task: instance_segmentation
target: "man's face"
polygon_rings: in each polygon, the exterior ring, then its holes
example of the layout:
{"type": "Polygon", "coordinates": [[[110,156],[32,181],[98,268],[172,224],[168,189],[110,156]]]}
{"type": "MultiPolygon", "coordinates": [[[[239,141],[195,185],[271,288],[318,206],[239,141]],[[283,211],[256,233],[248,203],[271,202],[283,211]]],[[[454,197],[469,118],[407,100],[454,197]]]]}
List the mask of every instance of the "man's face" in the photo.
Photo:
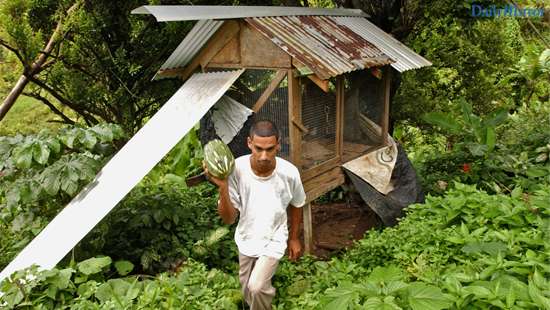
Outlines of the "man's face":
{"type": "Polygon", "coordinates": [[[263,137],[255,135],[251,138],[249,136],[247,140],[249,149],[251,150],[251,158],[252,164],[254,169],[261,173],[268,172],[275,167],[275,158],[280,148],[280,146],[275,136],[263,137]]]}

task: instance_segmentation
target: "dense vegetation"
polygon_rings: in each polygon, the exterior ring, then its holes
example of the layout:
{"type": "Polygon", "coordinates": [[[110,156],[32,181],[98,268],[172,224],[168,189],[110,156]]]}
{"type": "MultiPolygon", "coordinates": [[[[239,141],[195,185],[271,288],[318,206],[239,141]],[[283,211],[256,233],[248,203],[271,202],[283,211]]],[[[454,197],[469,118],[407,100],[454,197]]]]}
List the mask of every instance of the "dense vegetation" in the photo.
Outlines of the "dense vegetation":
{"type": "MultiPolygon", "coordinates": [[[[540,19],[472,19],[467,14],[472,2],[437,1],[429,4],[404,0],[406,11],[395,7],[370,11],[376,20],[434,63],[433,67],[411,71],[396,78],[401,82],[393,100],[394,137],[404,145],[420,176],[427,196],[426,203],[410,206],[405,217],[395,227],[368,231],[353,247],[324,262],[305,256],[295,263],[283,259],[275,277],[277,309],[550,309],[550,82],[550,50],[532,27],[548,39],[550,32],[548,23],[540,19]]],[[[155,67],[178,42],[163,42],[174,33],[188,29],[188,25],[159,25],[120,13],[142,3],[134,0],[121,7],[102,1],[82,4],[77,15],[67,19],[67,45],[57,51],[56,63],[36,76],[61,97],[35,85],[27,91],[38,100],[18,101],[0,127],[0,269],[6,266],[89,181],[153,112],[175,84],[169,81],[148,84],[155,67]],[[55,117],[35,108],[44,102],[43,97],[74,123],[66,127],[44,122],[55,117]],[[97,46],[97,53],[89,58],[90,46],[97,46]],[[150,46],[166,46],[162,53],[150,46]],[[78,69],[89,73],[77,77],[78,69]],[[96,85],[81,92],[85,84],[96,85]],[[102,83],[89,83],[92,76],[102,83]]],[[[201,170],[202,150],[194,128],[55,269],[42,271],[32,268],[18,272],[0,284],[0,308],[47,309],[245,309],[237,278],[237,254],[233,239],[234,226],[223,226],[216,212],[216,190],[209,184],[187,189],[184,178],[201,170]]],[[[2,16],[24,11],[32,13],[13,20],[2,19],[1,39],[28,51],[22,61],[4,49],[0,52],[0,89],[6,94],[25,63],[31,61],[56,23],[40,23],[53,13],[55,22],[73,1],[17,1],[0,2],[2,16]],[[10,41],[4,38],[10,28],[10,41]],[[16,38],[29,38],[25,44],[16,38]]],[[[353,4],[376,9],[376,1],[360,1],[353,4]]],[[[527,1],[525,5],[536,6],[538,1],[527,1]]],[[[339,196],[330,193],[324,200],[339,196]]],[[[55,120],[65,120],[58,113],[55,120]]]]}

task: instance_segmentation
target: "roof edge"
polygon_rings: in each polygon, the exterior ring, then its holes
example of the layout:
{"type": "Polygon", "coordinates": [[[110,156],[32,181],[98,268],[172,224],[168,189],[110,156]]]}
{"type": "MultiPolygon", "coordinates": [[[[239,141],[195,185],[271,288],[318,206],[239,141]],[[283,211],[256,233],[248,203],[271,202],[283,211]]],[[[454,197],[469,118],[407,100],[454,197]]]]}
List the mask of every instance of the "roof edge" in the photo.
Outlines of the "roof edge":
{"type": "Polygon", "coordinates": [[[150,14],[154,16],[158,22],[177,21],[184,21],[210,19],[227,19],[255,17],[292,16],[304,16],[308,15],[335,16],[362,17],[368,17],[368,15],[362,11],[357,9],[353,9],[335,8],[336,9],[322,8],[290,7],[274,6],[197,6],[175,5],[147,5],[136,8],[130,12],[133,14],[150,14]]]}

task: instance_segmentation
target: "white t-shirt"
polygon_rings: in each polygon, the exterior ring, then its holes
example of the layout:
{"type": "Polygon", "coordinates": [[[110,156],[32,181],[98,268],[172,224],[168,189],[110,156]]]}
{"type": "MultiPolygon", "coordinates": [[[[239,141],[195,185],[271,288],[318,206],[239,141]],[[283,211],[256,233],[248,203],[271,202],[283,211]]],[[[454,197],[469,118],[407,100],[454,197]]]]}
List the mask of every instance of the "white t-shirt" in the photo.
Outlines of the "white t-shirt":
{"type": "Polygon", "coordinates": [[[235,235],[235,241],[241,254],[252,257],[267,256],[279,259],[283,256],[287,246],[288,232],[286,211],[289,204],[295,207],[302,207],[305,203],[306,197],[298,170],[293,164],[276,156],[276,166],[272,174],[267,177],[257,176],[253,171],[250,164],[250,155],[245,155],[235,159],[235,168],[228,178],[230,200],[235,208],[239,211],[239,220],[235,235]]]}

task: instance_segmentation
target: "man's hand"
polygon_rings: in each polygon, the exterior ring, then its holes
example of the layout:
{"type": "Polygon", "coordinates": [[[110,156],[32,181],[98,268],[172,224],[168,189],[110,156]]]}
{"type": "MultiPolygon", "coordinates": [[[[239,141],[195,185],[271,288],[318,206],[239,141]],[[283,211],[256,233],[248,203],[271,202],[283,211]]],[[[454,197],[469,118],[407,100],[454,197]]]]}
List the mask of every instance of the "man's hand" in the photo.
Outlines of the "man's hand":
{"type": "Polygon", "coordinates": [[[290,260],[292,261],[296,261],[300,256],[302,247],[299,239],[289,239],[288,242],[288,255],[290,260]]]}
{"type": "Polygon", "coordinates": [[[227,187],[228,183],[227,179],[220,179],[213,176],[209,173],[206,165],[204,161],[203,161],[202,165],[204,171],[207,176],[208,180],[215,184],[218,188],[227,187]]]}

